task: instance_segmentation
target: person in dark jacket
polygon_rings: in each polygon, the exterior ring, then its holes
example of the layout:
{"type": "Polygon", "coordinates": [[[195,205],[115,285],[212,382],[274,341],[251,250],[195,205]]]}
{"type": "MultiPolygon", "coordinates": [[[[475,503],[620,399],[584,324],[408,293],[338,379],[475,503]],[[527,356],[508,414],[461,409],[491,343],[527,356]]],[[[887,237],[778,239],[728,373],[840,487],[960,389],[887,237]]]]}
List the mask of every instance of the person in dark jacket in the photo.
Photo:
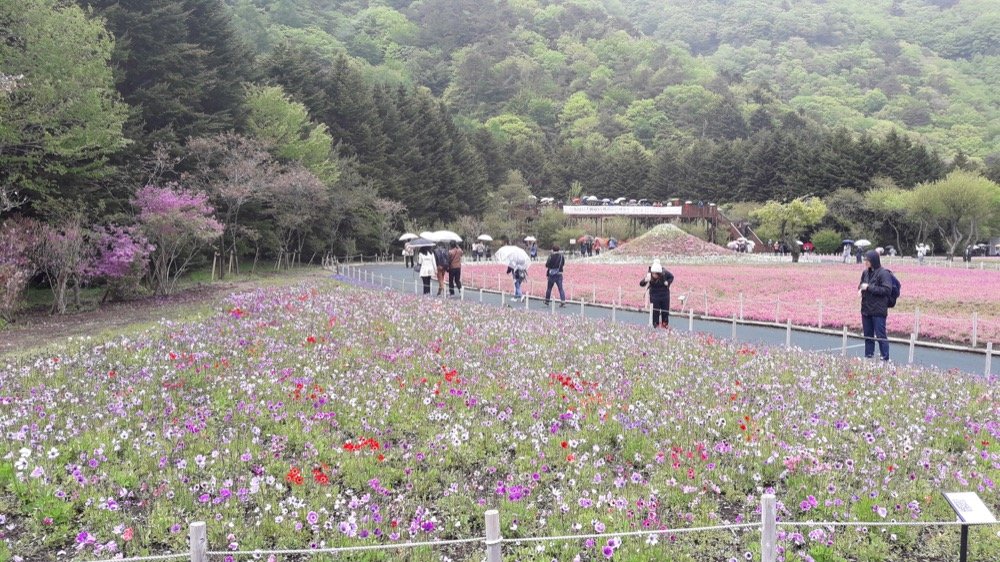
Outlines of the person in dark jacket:
{"type": "Polygon", "coordinates": [[[874,358],[875,343],[877,339],[881,358],[884,362],[889,360],[889,346],[886,327],[889,299],[892,292],[892,284],[888,272],[881,267],[879,253],[873,250],[864,254],[863,264],[864,268],[858,288],[861,299],[861,308],[862,324],[865,341],[865,358],[874,358]]]}
{"type": "Polygon", "coordinates": [[[563,286],[563,275],[565,263],[565,256],[561,253],[559,245],[554,245],[551,253],[545,264],[547,275],[547,285],[544,302],[547,306],[550,302],[553,286],[558,287],[560,299],[560,307],[565,307],[566,298],[563,286]]]}
{"type": "Polygon", "coordinates": [[[663,268],[659,260],[655,259],[645,277],[640,281],[639,285],[648,288],[652,310],[652,326],[667,328],[669,324],[670,286],[674,280],[673,274],[663,268]]]}

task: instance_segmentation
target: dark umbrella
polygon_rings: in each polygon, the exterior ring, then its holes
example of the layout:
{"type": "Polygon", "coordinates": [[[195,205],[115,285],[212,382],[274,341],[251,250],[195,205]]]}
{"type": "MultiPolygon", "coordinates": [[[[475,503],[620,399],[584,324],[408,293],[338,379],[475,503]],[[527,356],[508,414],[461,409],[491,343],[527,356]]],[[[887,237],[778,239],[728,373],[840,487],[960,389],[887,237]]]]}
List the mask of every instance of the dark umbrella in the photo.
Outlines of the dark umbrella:
{"type": "Polygon", "coordinates": [[[417,238],[407,242],[408,246],[416,248],[427,247],[432,247],[437,245],[437,243],[433,241],[422,238],[417,238]]]}
{"type": "Polygon", "coordinates": [[[852,245],[856,242],[854,240],[850,239],[844,239],[843,241],[842,239],[842,244],[847,245],[852,245]]]}

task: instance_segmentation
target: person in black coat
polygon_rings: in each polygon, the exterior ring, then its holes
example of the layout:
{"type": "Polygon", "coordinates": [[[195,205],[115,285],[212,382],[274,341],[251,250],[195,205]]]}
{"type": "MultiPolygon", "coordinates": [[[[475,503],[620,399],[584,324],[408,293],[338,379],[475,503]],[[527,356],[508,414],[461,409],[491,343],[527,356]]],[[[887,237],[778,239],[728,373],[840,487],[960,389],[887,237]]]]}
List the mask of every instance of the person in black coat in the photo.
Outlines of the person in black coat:
{"type": "Polygon", "coordinates": [[[552,245],[552,252],[547,260],[545,265],[547,272],[547,284],[544,302],[547,306],[550,302],[552,290],[554,286],[558,288],[560,299],[560,307],[565,307],[566,296],[563,286],[563,275],[565,263],[565,256],[561,253],[559,245],[552,245]]]}
{"type": "Polygon", "coordinates": [[[642,287],[648,287],[652,309],[652,326],[667,328],[669,324],[670,286],[674,280],[673,274],[663,268],[660,262],[657,258],[650,267],[648,273],[639,283],[642,287]]]}
{"type": "Polygon", "coordinates": [[[864,268],[858,288],[861,299],[861,306],[862,326],[865,339],[865,358],[874,358],[875,343],[877,339],[881,358],[884,362],[889,360],[889,346],[886,327],[889,299],[893,289],[889,273],[881,267],[879,253],[873,250],[864,254],[863,260],[864,268]]]}

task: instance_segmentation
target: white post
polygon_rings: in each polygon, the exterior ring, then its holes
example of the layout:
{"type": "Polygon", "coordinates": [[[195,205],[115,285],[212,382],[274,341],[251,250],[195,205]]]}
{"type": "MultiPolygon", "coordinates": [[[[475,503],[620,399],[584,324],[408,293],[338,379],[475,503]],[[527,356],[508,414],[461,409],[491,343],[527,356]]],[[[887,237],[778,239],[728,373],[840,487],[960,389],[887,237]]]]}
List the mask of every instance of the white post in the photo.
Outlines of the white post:
{"type": "Polygon", "coordinates": [[[480,288],[479,291],[479,302],[482,303],[483,301],[483,288],[480,288]]]}
{"type": "Polygon", "coordinates": [[[655,328],[655,325],[653,325],[653,305],[651,302],[648,306],[650,327],[651,326],[655,328]]]}
{"type": "Polygon", "coordinates": [[[414,292],[415,294],[419,294],[419,290],[418,279],[415,279],[414,282],[414,292]]]}
{"type": "Polygon", "coordinates": [[[689,309],[688,314],[688,324],[689,332],[693,332],[693,309],[689,309]]]}
{"type": "Polygon", "coordinates": [[[486,525],[486,562],[501,562],[501,543],[499,513],[498,510],[488,510],[485,515],[486,525]]]}
{"type": "Polygon", "coordinates": [[[824,313],[823,303],[822,299],[818,299],[818,328],[822,329],[823,325],[823,311],[824,313]]]}
{"type": "Polygon", "coordinates": [[[739,320],[742,322],[744,319],[744,296],[742,292],[740,292],[739,295],[739,320]]]}
{"type": "Polygon", "coordinates": [[[908,364],[912,364],[914,361],[915,348],[916,336],[915,332],[910,336],[909,347],[908,364]]]}
{"type": "Polygon", "coordinates": [[[612,322],[615,322],[616,320],[616,311],[617,305],[613,303],[612,304],[612,322]]]}
{"type": "Polygon", "coordinates": [[[780,300],[776,300],[775,317],[775,322],[776,324],[780,322],[780,300]]]}
{"type": "Polygon", "coordinates": [[[984,374],[989,375],[991,374],[992,368],[993,342],[988,342],[986,346],[986,352],[985,369],[984,374]]]}
{"type": "Polygon", "coordinates": [[[776,510],[776,496],[773,494],[763,494],[761,497],[762,508],[761,523],[761,546],[762,562],[776,562],[777,558],[776,510]]]}
{"type": "Polygon", "coordinates": [[[582,299],[581,298],[580,305],[580,310],[581,316],[585,316],[585,301],[582,299]]]}
{"type": "Polygon", "coordinates": [[[465,290],[464,292],[465,287],[463,285],[461,288],[460,286],[459,292],[460,300],[463,301],[464,301],[464,296],[465,290]]]}
{"type": "Polygon", "coordinates": [[[380,280],[380,287],[384,287],[385,282],[384,281],[384,274],[380,274],[379,278],[380,280]]]}
{"type": "Polygon", "coordinates": [[[914,328],[913,333],[918,336],[919,335],[920,317],[920,309],[916,307],[914,315],[914,328]]]}
{"type": "Polygon", "coordinates": [[[705,317],[709,317],[708,300],[707,289],[704,293],[704,301],[705,317]]]}
{"type": "Polygon", "coordinates": [[[791,336],[792,332],[791,325],[791,319],[789,318],[786,325],[786,340],[785,345],[786,349],[791,348],[791,336]]]}
{"type": "Polygon", "coordinates": [[[497,278],[498,284],[498,291],[502,292],[502,276],[498,274],[497,278]]]}
{"type": "Polygon", "coordinates": [[[847,326],[845,324],[842,331],[842,356],[846,356],[847,352],[847,348],[848,336],[847,326]]]}
{"type": "Polygon", "coordinates": [[[978,338],[978,312],[974,310],[972,317],[971,347],[976,347],[978,338]]]}
{"type": "Polygon", "coordinates": [[[553,298],[551,299],[550,300],[550,312],[551,314],[555,314],[555,299],[553,298]]]}
{"type": "Polygon", "coordinates": [[[209,559],[207,553],[208,549],[206,525],[205,522],[198,521],[190,523],[189,532],[191,562],[208,562],[209,559]]]}
{"type": "Polygon", "coordinates": [[[501,291],[500,293],[501,295],[501,306],[506,306],[505,293],[501,291]]]}
{"type": "Polygon", "coordinates": [[[525,310],[529,310],[530,295],[526,294],[527,293],[522,293],[524,300],[524,306],[525,310]]]}

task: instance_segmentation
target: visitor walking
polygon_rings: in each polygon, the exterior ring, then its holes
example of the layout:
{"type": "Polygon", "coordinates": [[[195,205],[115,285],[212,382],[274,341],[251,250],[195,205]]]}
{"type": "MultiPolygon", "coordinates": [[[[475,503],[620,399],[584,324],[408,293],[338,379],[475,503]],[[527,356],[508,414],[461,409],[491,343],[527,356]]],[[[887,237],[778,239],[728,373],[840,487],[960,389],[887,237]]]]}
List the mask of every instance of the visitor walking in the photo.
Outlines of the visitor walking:
{"type": "Polygon", "coordinates": [[[864,267],[858,289],[861,300],[861,307],[862,325],[864,337],[864,357],[869,358],[874,358],[875,344],[877,340],[881,358],[884,362],[889,360],[889,346],[886,327],[890,296],[893,292],[892,281],[889,272],[881,267],[879,254],[875,251],[869,251],[864,256],[863,261],[864,267]]]}
{"type": "Polygon", "coordinates": [[[414,268],[414,250],[412,246],[408,244],[405,244],[402,254],[403,254],[405,267],[408,268],[414,268]]]}
{"type": "Polygon", "coordinates": [[[642,287],[648,287],[650,302],[652,306],[652,326],[667,328],[669,324],[670,290],[670,286],[674,280],[674,275],[663,268],[659,259],[655,259],[649,269],[646,275],[638,284],[642,287]]]}
{"type": "Polygon", "coordinates": [[[559,245],[552,245],[552,252],[548,258],[545,265],[547,274],[547,285],[544,302],[547,306],[550,303],[553,286],[558,287],[560,299],[560,307],[565,307],[565,293],[563,285],[563,277],[565,262],[565,256],[561,253],[559,245]]]}
{"type": "Polygon", "coordinates": [[[419,276],[421,277],[423,285],[423,294],[427,295],[430,294],[430,290],[431,278],[436,274],[437,266],[434,254],[431,252],[429,247],[421,247],[417,258],[419,266],[419,276]]]}
{"type": "Polygon", "coordinates": [[[451,241],[448,255],[449,273],[448,277],[449,289],[449,296],[454,296],[456,288],[460,293],[462,289],[461,276],[462,258],[464,253],[456,241],[451,241]]]}
{"type": "Polygon", "coordinates": [[[449,254],[443,243],[439,243],[435,248],[434,253],[436,268],[436,273],[438,284],[437,296],[442,296],[445,285],[445,280],[449,267],[449,254]]]}

